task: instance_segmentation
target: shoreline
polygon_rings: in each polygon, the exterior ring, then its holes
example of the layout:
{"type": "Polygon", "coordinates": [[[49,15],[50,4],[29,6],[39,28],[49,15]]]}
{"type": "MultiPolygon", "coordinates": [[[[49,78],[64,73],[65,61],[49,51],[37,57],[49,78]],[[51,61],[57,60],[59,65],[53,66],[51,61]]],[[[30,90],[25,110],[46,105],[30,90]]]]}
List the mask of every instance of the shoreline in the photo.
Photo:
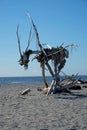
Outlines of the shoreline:
{"type": "Polygon", "coordinates": [[[33,84],[32,83],[28,84],[1,84],[0,89],[0,130],[29,130],[27,129],[34,130],[72,130],[70,129],[79,130],[86,130],[87,126],[87,88],[82,88],[82,90],[72,90],[73,93],[74,91],[74,94],[64,93],[52,95],[47,96],[41,92],[38,92],[37,90],[38,86],[40,88],[44,87],[44,84],[42,83],[37,83],[33,84]],[[29,87],[31,90],[28,94],[24,95],[21,95],[21,92],[29,87]]]}

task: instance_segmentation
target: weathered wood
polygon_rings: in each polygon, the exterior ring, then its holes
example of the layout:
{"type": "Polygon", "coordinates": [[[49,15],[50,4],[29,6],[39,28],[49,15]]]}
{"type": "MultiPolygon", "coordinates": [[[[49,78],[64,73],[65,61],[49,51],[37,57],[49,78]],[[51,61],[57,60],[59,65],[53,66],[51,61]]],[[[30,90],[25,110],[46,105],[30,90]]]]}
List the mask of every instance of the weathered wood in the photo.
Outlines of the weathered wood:
{"type": "Polygon", "coordinates": [[[77,82],[79,80],[74,80],[76,81],[68,82],[66,83],[68,84],[65,84],[60,88],[65,89],[69,89],[74,86],[77,82]]]}
{"type": "Polygon", "coordinates": [[[47,95],[51,94],[53,92],[53,88],[55,83],[55,80],[53,79],[49,88],[49,92],[48,90],[47,95]]]}
{"type": "Polygon", "coordinates": [[[50,66],[48,62],[46,63],[45,63],[48,68],[49,71],[52,76],[53,77],[54,77],[54,73],[50,66]]]}
{"type": "MultiPolygon", "coordinates": [[[[35,56],[32,60],[36,59],[40,64],[41,65],[43,80],[47,89],[48,86],[47,81],[46,82],[45,69],[45,65],[48,68],[49,72],[51,75],[53,79],[50,85],[50,88],[47,94],[48,95],[55,92],[56,88],[60,87],[61,86],[62,86],[61,89],[68,89],[72,87],[76,82],[77,81],[73,81],[69,82],[63,84],[63,83],[64,82],[60,83],[60,75],[59,77],[60,72],[65,65],[66,61],[66,57],[67,59],[69,55],[69,52],[67,48],[71,46],[72,48],[72,46],[76,46],[75,44],[71,44],[64,47],[62,46],[63,44],[58,47],[58,45],[56,48],[48,46],[48,48],[43,48],[42,44],[40,42],[39,35],[36,27],[30,14],[27,11],[27,15],[29,19],[31,22],[33,29],[35,33],[36,38],[36,42],[39,48],[38,50],[32,50],[28,49],[30,45],[31,38],[32,32],[32,30],[30,30],[28,42],[28,44],[23,54],[21,52],[20,44],[20,40],[18,35],[18,31],[19,25],[17,28],[17,36],[19,48],[20,57],[21,57],[19,61],[20,65],[24,65],[25,68],[28,68],[28,64],[30,60],[29,59],[32,54],[35,54],[35,56]],[[53,69],[51,66],[49,61],[51,61],[53,64],[53,69]]],[[[21,94],[24,94],[28,92],[30,90],[26,89],[28,90],[26,90],[21,94]]]]}
{"type": "Polygon", "coordinates": [[[22,95],[24,95],[31,91],[30,88],[28,88],[24,90],[21,94],[22,95]]]}
{"type": "Polygon", "coordinates": [[[45,64],[41,63],[42,73],[44,83],[47,88],[48,88],[48,86],[45,75],[45,64]]]}

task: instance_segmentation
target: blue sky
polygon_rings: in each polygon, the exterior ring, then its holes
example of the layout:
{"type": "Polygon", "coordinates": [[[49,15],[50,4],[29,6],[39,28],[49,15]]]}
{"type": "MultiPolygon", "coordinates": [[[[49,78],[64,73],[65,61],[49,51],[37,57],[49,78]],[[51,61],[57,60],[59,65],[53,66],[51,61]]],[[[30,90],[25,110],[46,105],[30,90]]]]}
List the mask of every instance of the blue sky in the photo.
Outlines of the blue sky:
{"type": "MultiPolygon", "coordinates": [[[[30,25],[31,25],[26,15],[26,11],[29,11],[33,19],[38,31],[41,43],[47,43],[50,45],[55,47],[60,45],[64,42],[65,46],[72,43],[78,44],[78,47],[73,48],[73,50],[70,50],[70,54],[65,66],[63,70],[66,74],[74,74],[78,73],[80,74],[87,75],[87,57],[86,59],[87,53],[87,0],[0,0],[0,77],[5,76],[34,76],[41,75],[40,65],[36,61],[30,62],[28,70],[25,71],[24,68],[19,65],[18,62],[20,56],[18,50],[18,46],[16,34],[16,29],[18,24],[20,25],[19,32],[20,37],[21,41],[21,47],[22,51],[26,48],[27,44],[29,31],[30,29],[30,25]]],[[[32,42],[30,47],[35,50],[36,44],[32,42]]]]}

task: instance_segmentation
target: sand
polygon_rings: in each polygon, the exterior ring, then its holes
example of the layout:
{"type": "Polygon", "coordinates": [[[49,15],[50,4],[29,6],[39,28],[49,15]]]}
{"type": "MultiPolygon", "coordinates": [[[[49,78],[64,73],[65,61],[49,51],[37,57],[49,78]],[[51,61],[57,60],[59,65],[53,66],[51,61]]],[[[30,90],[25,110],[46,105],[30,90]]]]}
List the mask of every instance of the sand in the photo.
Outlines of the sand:
{"type": "Polygon", "coordinates": [[[42,93],[43,92],[38,92],[36,88],[41,87],[45,86],[41,83],[36,83],[38,84],[16,84],[4,85],[0,85],[0,130],[87,130],[87,88],[82,88],[82,90],[73,90],[74,94],[65,93],[52,95],[47,96],[42,93]],[[28,94],[24,95],[21,95],[21,92],[27,88],[30,88],[31,90],[28,94]]]}

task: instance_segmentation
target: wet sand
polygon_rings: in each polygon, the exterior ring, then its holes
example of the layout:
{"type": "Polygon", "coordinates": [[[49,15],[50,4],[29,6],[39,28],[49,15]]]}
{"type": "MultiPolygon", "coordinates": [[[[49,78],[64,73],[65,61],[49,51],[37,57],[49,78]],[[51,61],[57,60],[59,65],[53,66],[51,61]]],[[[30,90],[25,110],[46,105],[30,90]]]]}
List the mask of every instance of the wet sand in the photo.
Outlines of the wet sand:
{"type": "Polygon", "coordinates": [[[82,86],[82,90],[73,90],[74,93],[68,94],[70,93],[64,93],[52,95],[47,96],[42,93],[44,92],[38,92],[37,89],[39,87],[43,88],[41,87],[45,86],[41,83],[36,83],[38,84],[22,84],[4,85],[0,85],[0,130],[87,130],[87,88],[83,88],[82,86]],[[21,92],[27,88],[30,88],[31,90],[28,94],[24,95],[21,95],[21,92]]]}

